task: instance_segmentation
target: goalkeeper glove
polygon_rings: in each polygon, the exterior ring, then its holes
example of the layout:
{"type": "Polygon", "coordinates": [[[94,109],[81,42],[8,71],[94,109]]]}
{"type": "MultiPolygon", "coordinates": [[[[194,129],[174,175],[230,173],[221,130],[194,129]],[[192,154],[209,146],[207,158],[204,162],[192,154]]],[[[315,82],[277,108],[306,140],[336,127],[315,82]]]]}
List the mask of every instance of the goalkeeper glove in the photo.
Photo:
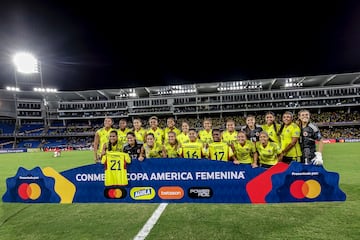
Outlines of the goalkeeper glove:
{"type": "Polygon", "coordinates": [[[320,152],[315,152],[315,159],[314,157],[311,161],[313,165],[323,165],[322,153],[320,152]]]}

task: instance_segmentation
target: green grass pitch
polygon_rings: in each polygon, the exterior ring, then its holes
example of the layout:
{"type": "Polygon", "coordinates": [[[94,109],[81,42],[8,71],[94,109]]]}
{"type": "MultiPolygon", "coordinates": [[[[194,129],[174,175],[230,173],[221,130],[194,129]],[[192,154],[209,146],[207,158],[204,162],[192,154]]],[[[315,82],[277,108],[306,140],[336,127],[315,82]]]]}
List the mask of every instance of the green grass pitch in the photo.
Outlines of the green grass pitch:
{"type": "MultiPolygon", "coordinates": [[[[146,239],[297,239],[360,239],[360,143],[325,144],[323,157],[325,168],[329,171],[338,172],[340,176],[340,188],[347,194],[347,200],[343,202],[301,203],[279,204],[169,204],[146,239]]],[[[28,204],[6,203],[0,202],[0,239],[19,239],[23,240],[50,239],[133,239],[159,204],[28,204]]],[[[44,167],[49,166],[60,172],[71,168],[92,163],[93,159],[92,151],[75,151],[73,152],[64,152],[60,158],[53,158],[51,153],[32,153],[0,154],[0,189],[1,197],[5,192],[5,178],[14,176],[19,166],[30,169],[36,166],[44,167]]]]}

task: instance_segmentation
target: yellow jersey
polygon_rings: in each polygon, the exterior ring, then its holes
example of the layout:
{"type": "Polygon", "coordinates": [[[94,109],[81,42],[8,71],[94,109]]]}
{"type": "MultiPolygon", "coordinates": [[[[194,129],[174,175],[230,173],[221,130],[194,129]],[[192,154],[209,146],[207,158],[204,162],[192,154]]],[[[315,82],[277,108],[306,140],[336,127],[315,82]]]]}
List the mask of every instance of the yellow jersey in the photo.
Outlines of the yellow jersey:
{"type": "Polygon", "coordinates": [[[261,164],[274,165],[278,162],[277,154],[278,156],[282,151],[280,147],[280,146],[273,142],[268,142],[267,146],[264,147],[260,142],[256,142],[256,148],[259,155],[259,161],[261,164]]]}
{"type": "Polygon", "coordinates": [[[161,146],[163,143],[164,135],[164,131],[160,128],[156,128],[158,129],[154,130],[150,128],[150,129],[147,130],[147,134],[151,133],[153,134],[155,138],[155,142],[159,143],[161,146]]]}
{"type": "MultiPolygon", "coordinates": [[[[292,142],[292,138],[295,137],[299,139],[300,137],[301,130],[300,129],[298,125],[294,123],[289,124],[291,125],[285,126],[280,134],[281,149],[282,151],[292,142]]],[[[293,157],[291,158],[301,157],[302,155],[301,149],[300,147],[299,140],[298,140],[294,146],[285,154],[283,155],[286,157],[293,157]]]]}
{"type": "MultiPolygon", "coordinates": [[[[114,151],[123,152],[123,145],[118,142],[116,145],[111,145],[111,147],[110,145],[111,149],[106,149],[108,151],[114,151]]],[[[109,143],[106,143],[106,148],[108,148],[109,144],[108,146],[109,143]]]]}
{"type": "Polygon", "coordinates": [[[209,143],[208,150],[208,157],[212,160],[228,161],[234,155],[232,150],[228,145],[227,143],[221,142],[211,142],[213,143],[209,143]]]}
{"type": "Polygon", "coordinates": [[[164,129],[164,143],[167,143],[168,141],[168,134],[169,132],[173,132],[176,134],[176,138],[179,134],[180,135],[181,132],[178,128],[174,127],[175,128],[171,129],[167,127],[167,128],[164,129]]]}
{"type": "Polygon", "coordinates": [[[230,133],[229,131],[225,130],[222,134],[221,139],[222,139],[221,141],[226,143],[229,144],[229,145],[234,143],[237,142],[237,138],[238,132],[236,131],[230,133]]]}
{"type": "Polygon", "coordinates": [[[183,157],[184,158],[200,159],[204,156],[206,151],[204,150],[203,143],[199,141],[195,141],[197,142],[190,142],[182,144],[178,151],[179,155],[183,157]]]}
{"type": "Polygon", "coordinates": [[[278,135],[277,134],[280,129],[280,124],[275,124],[276,128],[275,130],[274,128],[274,124],[269,125],[265,124],[260,127],[264,130],[262,131],[268,132],[269,140],[278,144],[280,144],[280,140],[278,135]]]}
{"type": "Polygon", "coordinates": [[[141,128],[138,131],[134,129],[133,130],[133,131],[135,135],[136,141],[139,143],[143,143],[147,140],[145,138],[147,133],[145,129],[141,128]]]}
{"type": "Polygon", "coordinates": [[[240,163],[245,164],[249,164],[253,163],[253,156],[256,151],[255,144],[249,140],[246,140],[245,144],[243,146],[238,142],[237,141],[234,145],[234,154],[236,158],[240,163]]]}
{"type": "Polygon", "coordinates": [[[99,136],[99,144],[97,152],[99,154],[101,154],[103,150],[104,144],[107,144],[109,140],[109,136],[111,131],[116,130],[112,128],[111,128],[108,130],[104,129],[106,128],[102,128],[96,131],[98,132],[96,132],[99,136]]]}
{"type": "Polygon", "coordinates": [[[161,158],[162,156],[162,145],[155,142],[153,147],[151,149],[146,143],[143,145],[145,152],[145,157],[148,158],[161,158]]]}
{"type": "Polygon", "coordinates": [[[165,143],[164,146],[168,158],[177,158],[179,157],[178,150],[178,145],[172,145],[168,143],[165,143]]]}
{"type": "Polygon", "coordinates": [[[208,131],[204,129],[205,130],[200,130],[198,134],[199,136],[199,138],[204,144],[213,142],[212,131],[213,130],[208,131]]]}
{"type": "Polygon", "coordinates": [[[123,145],[127,143],[127,133],[131,131],[130,129],[126,128],[123,130],[117,129],[118,135],[118,140],[119,144],[123,146],[123,145]]]}
{"type": "Polygon", "coordinates": [[[104,164],[105,168],[105,180],[104,185],[106,186],[110,186],[119,185],[124,186],[128,185],[127,172],[127,164],[131,164],[131,159],[129,155],[129,154],[121,152],[115,151],[107,151],[105,155],[102,158],[101,163],[104,164]]]}
{"type": "Polygon", "coordinates": [[[188,134],[186,135],[182,132],[177,136],[177,140],[180,145],[182,145],[182,144],[190,142],[190,140],[188,134]]]}

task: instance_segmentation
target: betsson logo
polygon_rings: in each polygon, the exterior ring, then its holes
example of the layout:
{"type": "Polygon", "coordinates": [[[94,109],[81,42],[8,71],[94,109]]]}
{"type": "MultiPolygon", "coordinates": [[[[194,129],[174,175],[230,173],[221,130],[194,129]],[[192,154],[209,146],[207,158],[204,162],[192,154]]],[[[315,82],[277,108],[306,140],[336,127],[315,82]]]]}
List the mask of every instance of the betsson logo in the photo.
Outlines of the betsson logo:
{"type": "Polygon", "coordinates": [[[181,187],[177,186],[162,186],[158,191],[158,196],[162,199],[182,199],[184,196],[184,191],[181,187]]]}

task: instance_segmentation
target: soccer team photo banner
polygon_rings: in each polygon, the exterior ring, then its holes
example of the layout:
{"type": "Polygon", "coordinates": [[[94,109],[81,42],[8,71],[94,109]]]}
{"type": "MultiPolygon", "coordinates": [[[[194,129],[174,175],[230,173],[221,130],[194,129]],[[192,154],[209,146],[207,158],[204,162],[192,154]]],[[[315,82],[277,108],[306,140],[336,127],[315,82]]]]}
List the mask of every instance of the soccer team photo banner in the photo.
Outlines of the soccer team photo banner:
{"type": "Polygon", "coordinates": [[[248,165],[236,165],[231,162],[226,162],[209,160],[181,159],[183,158],[173,159],[163,158],[159,159],[147,159],[142,162],[134,161],[127,166],[128,186],[104,186],[105,175],[103,164],[93,164],[67,170],[59,173],[55,169],[48,167],[42,169],[38,167],[30,170],[20,167],[14,177],[7,178],[6,183],[7,190],[2,198],[3,202],[42,203],[97,203],[102,202],[125,203],[159,203],[163,202],[184,203],[271,203],[294,202],[345,201],[347,195],[339,189],[339,174],[327,171],[321,166],[305,165],[295,162],[290,164],[280,163],[269,169],[257,168],[252,168],[248,165]]]}

